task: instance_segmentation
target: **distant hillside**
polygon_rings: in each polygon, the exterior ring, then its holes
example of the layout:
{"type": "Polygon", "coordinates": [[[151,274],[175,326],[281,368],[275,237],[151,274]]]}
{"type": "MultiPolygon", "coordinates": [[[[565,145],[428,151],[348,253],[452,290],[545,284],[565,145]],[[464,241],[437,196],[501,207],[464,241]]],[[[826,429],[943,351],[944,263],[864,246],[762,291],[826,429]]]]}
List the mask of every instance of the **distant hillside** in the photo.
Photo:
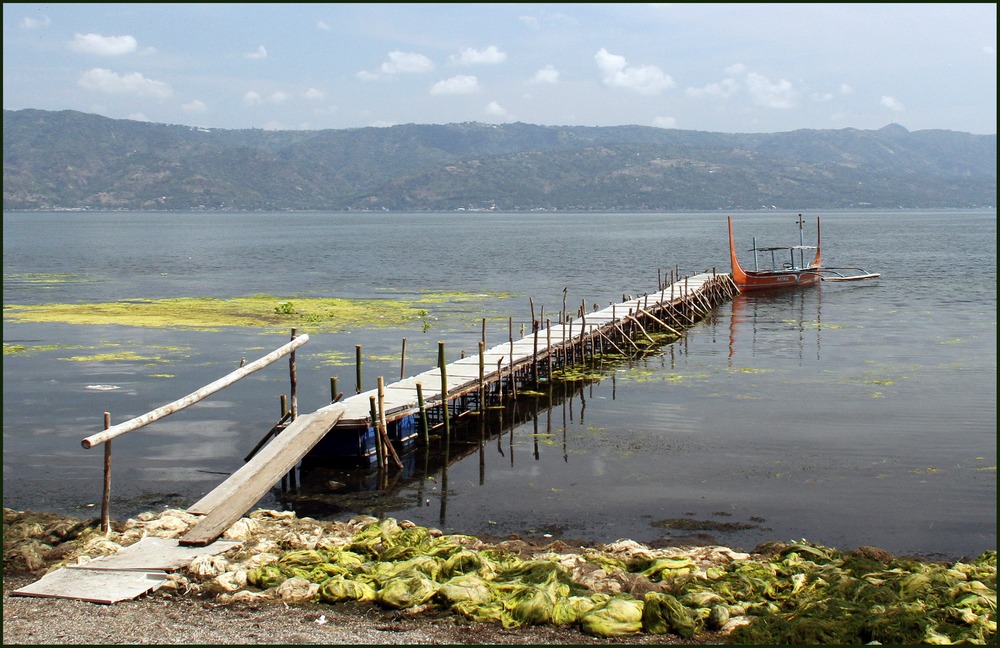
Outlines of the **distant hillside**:
{"type": "Polygon", "coordinates": [[[639,127],[577,127],[471,123],[309,131],[220,130],[112,119],[71,111],[3,111],[3,206],[4,210],[63,209],[194,210],[328,210],[452,211],[457,209],[627,211],[848,208],[967,208],[996,206],[997,136],[935,130],[911,132],[896,124],[877,130],[803,130],[771,134],[729,134],[639,127]]]}

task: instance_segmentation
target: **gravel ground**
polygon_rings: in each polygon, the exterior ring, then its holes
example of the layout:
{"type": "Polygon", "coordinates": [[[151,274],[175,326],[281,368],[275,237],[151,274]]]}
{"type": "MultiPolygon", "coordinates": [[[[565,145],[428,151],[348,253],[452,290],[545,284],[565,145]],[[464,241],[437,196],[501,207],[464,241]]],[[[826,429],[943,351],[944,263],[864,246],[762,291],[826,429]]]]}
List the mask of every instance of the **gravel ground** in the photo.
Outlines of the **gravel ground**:
{"type": "Polygon", "coordinates": [[[563,645],[718,644],[723,637],[717,634],[704,634],[689,642],[675,635],[643,635],[605,639],[594,638],[575,629],[540,626],[506,629],[497,624],[471,623],[459,617],[425,612],[412,616],[364,604],[323,605],[319,604],[287,605],[281,602],[232,603],[228,604],[171,593],[156,592],[135,600],[106,605],[68,599],[10,596],[10,592],[37,580],[32,576],[5,574],[3,584],[3,644],[74,644],[221,644],[357,644],[380,645],[424,644],[463,644],[468,645],[559,644],[563,645]]]}

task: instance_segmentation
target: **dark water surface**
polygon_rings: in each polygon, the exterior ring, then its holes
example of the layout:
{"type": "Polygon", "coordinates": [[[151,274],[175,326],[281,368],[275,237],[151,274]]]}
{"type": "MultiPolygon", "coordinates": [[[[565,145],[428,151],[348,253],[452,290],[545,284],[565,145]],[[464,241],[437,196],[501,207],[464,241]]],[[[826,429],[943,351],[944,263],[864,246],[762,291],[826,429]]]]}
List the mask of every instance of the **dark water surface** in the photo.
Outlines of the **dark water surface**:
{"type": "MultiPolygon", "coordinates": [[[[823,215],[824,261],[829,265],[861,265],[881,279],[738,298],[689,331],[686,337],[645,357],[613,366],[600,381],[528,407],[485,431],[485,444],[456,442],[447,471],[418,451],[407,458],[407,470],[378,495],[373,476],[311,469],[297,492],[272,491],[259,505],[293,507],[305,514],[342,519],[373,510],[451,532],[608,541],[624,537],[646,542],[694,536],[748,549],[763,541],[803,539],[845,549],[871,544],[895,552],[960,558],[996,548],[996,211],[831,212],[823,215]],[[329,480],[347,483],[348,489],[330,491],[329,480]]],[[[310,411],[329,403],[329,378],[337,375],[342,391],[353,392],[355,344],[364,348],[364,390],[398,378],[402,337],[407,339],[406,374],[412,375],[435,365],[438,341],[445,342],[449,360],[476,353],[484,317],[491,347],[530,321],[530,301],[554,318],[564,303],[601,305],[655,289],[659,276],[728,270],[725,214],[272,214],[4,213],[4,305],[204,296],[352,297],[390,299],[441,291],[481,296],[432,305],[425,326],[313,334],[297,354],[299,410],[310,411]]],[[[81,449],[80,440],[100,430],[105,410],[117,424],[188,394],[287,342],[288,333],[232,328],[213,332],[116,326],[17,323],[4,318],[3,505],[88,516],[99,513],[104,451],[81,449]],[[88,355],[136,351],[137,360],[86,360],[88,355]]],[[[120,519],[147,510],[189,506],[234,470],[279,415],[279,394],[289,392],[287,363],[278,363],[196,405],[113,442],[112,516],[120,519]]],[[[750,212],[733,217],[740,246],[798,243],[794,213],[750,212]]],[[[814,217],[806,213],[806,244],[812,244],[814,217]]]]}

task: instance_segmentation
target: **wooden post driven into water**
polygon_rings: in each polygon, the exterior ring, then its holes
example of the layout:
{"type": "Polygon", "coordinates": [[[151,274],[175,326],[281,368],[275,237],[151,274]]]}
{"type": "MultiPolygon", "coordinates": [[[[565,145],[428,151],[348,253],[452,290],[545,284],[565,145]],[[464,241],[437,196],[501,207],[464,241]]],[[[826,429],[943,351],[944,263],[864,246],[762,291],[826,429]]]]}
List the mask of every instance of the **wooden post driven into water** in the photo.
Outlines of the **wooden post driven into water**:
{"type": "Polygon", "coordinates": [[[443,419],[446,453],[450,446],[450,431],[449,416],[448,391],[444,342],[439,341],[438,345],[439,349],[439,364],[441,375],[441,390],[443,419]]]}
{"type": "MultiPolygon", "coordinates": [[[[109,510],[110,504],[111,472],[111,441],[109,440],[105,443],[104,452],[104,486],[102,499],[101,520],[101,530],[107,535],[110,530],[110,514],[109,510]]],[[[104,412],[104,430],[110,429],[110,412],[104,412]]]]}

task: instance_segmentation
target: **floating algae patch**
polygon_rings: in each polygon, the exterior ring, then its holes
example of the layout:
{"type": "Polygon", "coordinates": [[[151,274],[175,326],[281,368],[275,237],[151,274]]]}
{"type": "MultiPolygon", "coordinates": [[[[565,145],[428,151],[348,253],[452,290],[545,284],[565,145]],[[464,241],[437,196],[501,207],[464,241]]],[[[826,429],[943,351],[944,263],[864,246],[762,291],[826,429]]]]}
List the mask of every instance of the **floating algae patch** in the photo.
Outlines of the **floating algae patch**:
{"type": "Polygon", "coordinates": [[[158,356],[143,355],[135,352],[123,350],[111,353],[97,353],[89,355],[82,355],[58,358],[62,360],[77,362],[143,362],[149,364],[171,362],[171,361],[158,356]]]}
{"type": "Polygon", "coordinates": [[[11,305],[4,308],[4,320],[16,322],[56,322],[92,325],[117,325],[160,328],[180,328],[211,331],[227,327],[280,328],[297,327],[302,332],[335,332],[357,327],[386,327],[401,326],[419,320],[421,311],[411,303],[395,300],[378,300],[323,298],[283,298],[267,295],[221,299],[200,297],[162,299],[133,299],[101,303],[71,304],[11,305]]]}
{"type": "Polygon", "coordinates": [[[3,342],[3,355],[11,355],[24,356],[35,353],[59,350],[90,348],[83,345],[52,344],[48,345],[27,345],[3,342]]]}

